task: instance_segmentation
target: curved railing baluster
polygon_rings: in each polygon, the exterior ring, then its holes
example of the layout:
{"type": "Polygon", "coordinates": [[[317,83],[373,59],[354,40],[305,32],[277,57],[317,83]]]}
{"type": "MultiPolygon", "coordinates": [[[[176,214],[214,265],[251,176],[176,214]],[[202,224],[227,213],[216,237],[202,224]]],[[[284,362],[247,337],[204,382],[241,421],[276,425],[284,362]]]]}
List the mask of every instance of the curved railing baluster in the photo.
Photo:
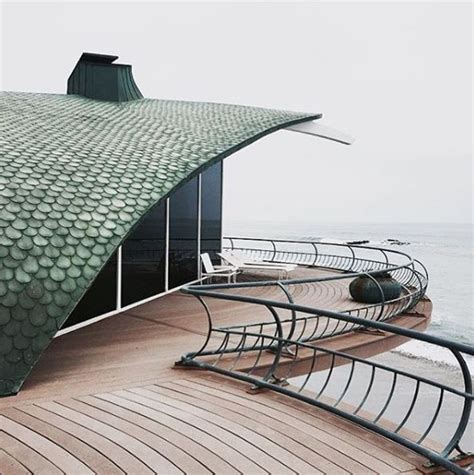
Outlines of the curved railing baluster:
{"type": "Polygon", "coordinates": [[[437,419],[442,406],[443,399],[444,395],[444,389],[440,388],[440,394],[435,412],[428,426],[428,427],[422,435],[416,442],[417,444],[421,444],[426,437],[427,437],[435,423],[437,419]]]}
{"type": "Polygon", "coordinates": [[[347,392],[352,381],[353,373],[354,375],[355,364],[355,360],[351,360],[351,367],[347,382],[340,396],[336,402],[335,401],[334,407],[337,407],[344,398],[347,392]]]}
{"type": "Polygon", "coordinates": [[[354,415],[358,415],[356,414],[361,410],[368,398],[374,382],[375,378],[376,367],[372,366],[371,376],[370,379],[369,384],[362,400],[354,412],[354,415]]]}
{"type": "MultiPolygon", "coordinates": [[[[443,455],[448,456],[456,447],[459,448],[459,442],[466,429],[468,424],[473,402],[473,397],[469,398],[465,398],[461,417],[461,421],[457,428],[456,432],[443,451],[443,455]]],[[[465,391],[472,396],[473,388],[472,378],[470,374],[468,366],[460,351],[454,348],[449,348],[455,357],[461,369],[465,391]]],[[[469,354],[474,355],[474,352],[469,354]]]]}
{"type": "Polygon", "coordinates": [[[417,380],[416,383],[415,389],[411,403],[407,412],[403,419],[394,431],[394,433],[398,433],[405,425],[412,413],[418,397],[420,385],[420,380],[417,380]]]}

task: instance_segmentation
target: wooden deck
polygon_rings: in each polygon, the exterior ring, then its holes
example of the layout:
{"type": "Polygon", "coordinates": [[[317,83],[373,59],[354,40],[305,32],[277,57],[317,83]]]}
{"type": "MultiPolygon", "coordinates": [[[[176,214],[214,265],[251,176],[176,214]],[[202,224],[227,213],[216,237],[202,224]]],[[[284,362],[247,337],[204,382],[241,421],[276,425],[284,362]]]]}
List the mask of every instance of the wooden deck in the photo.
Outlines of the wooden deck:
{"type": "MultiPolygon", "coordinates": [[[[0,399],[0,474],[42,473],[47,474],[184,473],[418,473],[428,471],[423,466],[425,459],[381,437],[322,410],[268,391],[252,394],[247,393],[248,385],[223,377],[203,372],[172,368],[182,353],[198,349],[207,331],[207,321],[202,308],[195,298],[179,294],[173,294],[58,338],[51,345],[17,396],[0,399]]],[[[348,302],[343,286],[333,283],[329,285],[303,287],[299,288],[298,303],[329,308],[343,308],[348,302]]],[[[346,349],[359,354],[374,354],[398,343],[382,336],[353,333],[326,342],[333,348],[346,349]]],[[[261,318],[252,306],[215,300],[212,310],[220,325],[236,324],[261,318]]],[[[417,308],[426,315],[405,315],[397,318],[397,323],[420,330],[427,325],[431,308],[428,301],[417,308]]],[[[259,294],[274,298],[278,297],[274,289],[259,289],[259,294]]]]}
{"type": "Polygon", "coordinates": [[[64,398],[3,409],[0,416],[0,443],[0,473],[123,473],[295,473],[411,473],[424,462],[422,458],[383,439],[322,411],[272,393],[247,394],[245,385],[211,375],[197,376],[187,374],[186,378],[103,393],[64,398]]]}

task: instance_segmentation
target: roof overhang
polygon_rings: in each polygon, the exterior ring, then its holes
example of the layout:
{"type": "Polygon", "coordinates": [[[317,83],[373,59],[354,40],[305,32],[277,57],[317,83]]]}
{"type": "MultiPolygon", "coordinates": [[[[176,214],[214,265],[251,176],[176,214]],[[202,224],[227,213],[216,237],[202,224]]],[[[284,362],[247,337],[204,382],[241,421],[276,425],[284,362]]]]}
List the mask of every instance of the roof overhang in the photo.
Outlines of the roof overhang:
{"type": "Polygon", "coordinates": [[[348,145],[351,145],[355,140],[355,138],[346,133],[333,128],[314,121],[309,121],[290,126],[284,129],[286,130],[311,135],[348,145]]]}

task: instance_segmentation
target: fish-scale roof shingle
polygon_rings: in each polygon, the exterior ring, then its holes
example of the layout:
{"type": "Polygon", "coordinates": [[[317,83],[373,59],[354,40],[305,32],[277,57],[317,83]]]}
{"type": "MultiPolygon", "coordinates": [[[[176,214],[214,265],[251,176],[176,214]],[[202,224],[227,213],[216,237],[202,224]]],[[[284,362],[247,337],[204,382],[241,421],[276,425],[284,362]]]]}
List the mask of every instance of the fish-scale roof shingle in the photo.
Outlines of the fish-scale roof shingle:
{"type": "Polygon", "coordinates": [[[123,103],[103,102],[70,95],[7,92],[0,95],[1,124],[0,145],[0,396],[17,392],[31,369],[107,261],[141,217],[157,202],[199,171],[268,133],[295,123],[315,119],[318,115],[222,104],[145,99],[123,103]]]}

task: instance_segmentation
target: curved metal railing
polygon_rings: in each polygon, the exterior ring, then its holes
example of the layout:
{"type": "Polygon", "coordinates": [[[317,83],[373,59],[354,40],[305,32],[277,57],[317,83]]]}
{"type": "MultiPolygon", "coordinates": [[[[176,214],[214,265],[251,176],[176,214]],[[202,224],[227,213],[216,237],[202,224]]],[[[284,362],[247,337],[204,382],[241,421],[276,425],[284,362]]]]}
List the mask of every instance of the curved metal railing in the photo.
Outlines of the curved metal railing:
{"type": "Polygon", "coordinates": [[[271,262],[293,263],[304,266],[311,266],[354,273],[371,271],[394,270],[399,267],[413,267],[417,264],[423,273],[427,276],[426,268],[406,253],[392,249],[372,246],[342,243],[300,240],[271,239],[265,238],[231,237],[223,237],[223,249],[240,253],[253,259],[271,262]]]}
{"type": "MultiPolygon", "coordinates": [[[[316,288],[330,282],[342,284],[343,291],[348,295],[348,288],[351,281],[358,276],[365,275],[371,278],[380,292],[380,303],[365,305],[357,304],[348,298],[343,309],[344,313],[369,320],[384,321],[413,309],[424,296],[429,281],[426,269],[422,264],[405,253],[395,250],[357,245],[281,240],[225,237],[224,250],[239,254],[241,258],[256,261],[290,263],[308,267],[328,269],[338,272],[322,277],[311,277],[303,279],[269,280],[214,285],[206,287],[225,292],[234,290],[264,287],[279,287],[283,298],[290,303],[299,303],[302,286],[312,286],[316,288]],[[386,301],[383,292],[374,276],[382,270],[388,273],[401,284],[402,292],[399,298],[386,301]]],[[[285,338],[298,340],[302,342],[330,337],[352,331],[359,327],[356,323],[336,321],[322,317],[322,315],[292,314],[281,319],[282,327],[286,329],[285,338]]],[[[277,329],[274,321],[253,323],[253,328],[276,336],[277,329]]],[[[252,331],[252,325],[238,326],[229,327],[235,330],[252,331]]],[[[316,297],[314,305],[319,304],[316,297]]]]}
{"type": "Polygon", "coordinates": [[[356,245],[298,241],[240,238],[225,238],[224,249],[239,254],[242,259],[289,263],[332,270],[332,274],[303,279],[261,280],[231,284],[189,286],[182,291],[198,298],[205,308],[209,325],[207,337],[199,350],[183,356],[179,364],[207,369],[251,383],[256,387],[271,389],[330,411],[387,437],[423,455],[432,461],[456,473],[465,473],[450,457],[456,449],[461,454],[460,442],[468,426],[473,398],[472,382],[464,355],[474,355],[474,348],[386,323],[390,318],[413,309],[424,295],[428,284],[428,275],[423,265],[406,254],[396,250],[356,245]],[[324,347],[321,340],[357,329],[390,333],[399,338],[414,339],[451,352],[460,376],[460,386],[450,386],[436,380],[433,374],[429,377],[324,347]],[[351,280],[362,274],[372,278],[381,295],[380,303],[371,305],[345,304],[347,308],[334,310],[317,308],[317,298],[314,302],[305,297],[303,306],[298,302],[303,288],[323,286],[330,282],[346,288],[351,280]],[[209,299],[227,300],[267,309],[270,319],[224,327],[215,327],[209,299]],[[402,294],[398,299],[386,301],[374,275],[382,270],[390,273],[402,286],[402,294]],[[450,435],[443,427],[445,439],[441,445],[430,440],[446,409],[456,407],[460,409],[450,435]],[[436,402],[431,414],[423,402],[423,393],[437,391],[436,402]],[[281,300],[264,298],[267,287],[280,291],[281,300]],[[413,419],[419,422],[414,432],[409,427],[413,419]],[[395,408],[399,409],[402,399],[406,402],[405,410],[396,412],[395,408]],[[259,296],[252,295],[258,287],[259,296]],[[293,385],[284,385],[290,379],[293,385]],[[374,409],[374,400],[380,404],[374,409]]]}
{"type": "Polygon", "coordinates": [[[182,290],[186,293],[196,296],[205,308],[210,328],[204,343],[198,351],[185,354],[178,364],[214,371],[252,384],[257,388],[270,389],[329,411],[382,435],[422,455],[455,473],[467,473],[450,458],[455,450],[464,455],[460,443],[468,427],[473,398],[472,381],[464,355],[474,355],[473,347],[382,322],[363,318],[346,313],[336,312],[279,301],[220,291],[219,286],[191,286],[182,290]],[[284,321],[279,316],[285,312],[291,312],[294,329],[297,315],[305,315],[309,318],[323,318],[353,327],[361,327],[423,342],[452,353],[460,376],[460,386],[449,386],[438,381],[433,375],[425,376],[389,365],[374,362],[343,352],[285,337],[284,321]],[[275,330],[273,334],[266,333],[263,323],[223,328],[214,326],[211,310],[207,303],[209,299],[227,300],[262,306],[267,309],[272,319],[275,330]],[[447,438],[441,443],[434,443],[430,438],[446,410],[452,415],[453,407],[459,408],[459,414],[449,432],[446,427],[441,431],[447,438]],[[437,402],[431,413],[422,397],[425,391],[432,394],[436,390],[437,402]],[[306,374],[289,385],[285,385],[294,375],[306,374]],[[418,420],[417,430],[409,429],[412,419],[418,420]],[[405,409],[399,410],[403,400],[407,403],[405,409]],[[299,366],[303,365],[304,371],[296,371],[299,366]],[[407,390],[407,384],[411,385],[411,390],[407,390]],[[379,403],[375,410],[374,401],[379,403]],[[341,367],[346,372],[341,375],[341,367]]]}

